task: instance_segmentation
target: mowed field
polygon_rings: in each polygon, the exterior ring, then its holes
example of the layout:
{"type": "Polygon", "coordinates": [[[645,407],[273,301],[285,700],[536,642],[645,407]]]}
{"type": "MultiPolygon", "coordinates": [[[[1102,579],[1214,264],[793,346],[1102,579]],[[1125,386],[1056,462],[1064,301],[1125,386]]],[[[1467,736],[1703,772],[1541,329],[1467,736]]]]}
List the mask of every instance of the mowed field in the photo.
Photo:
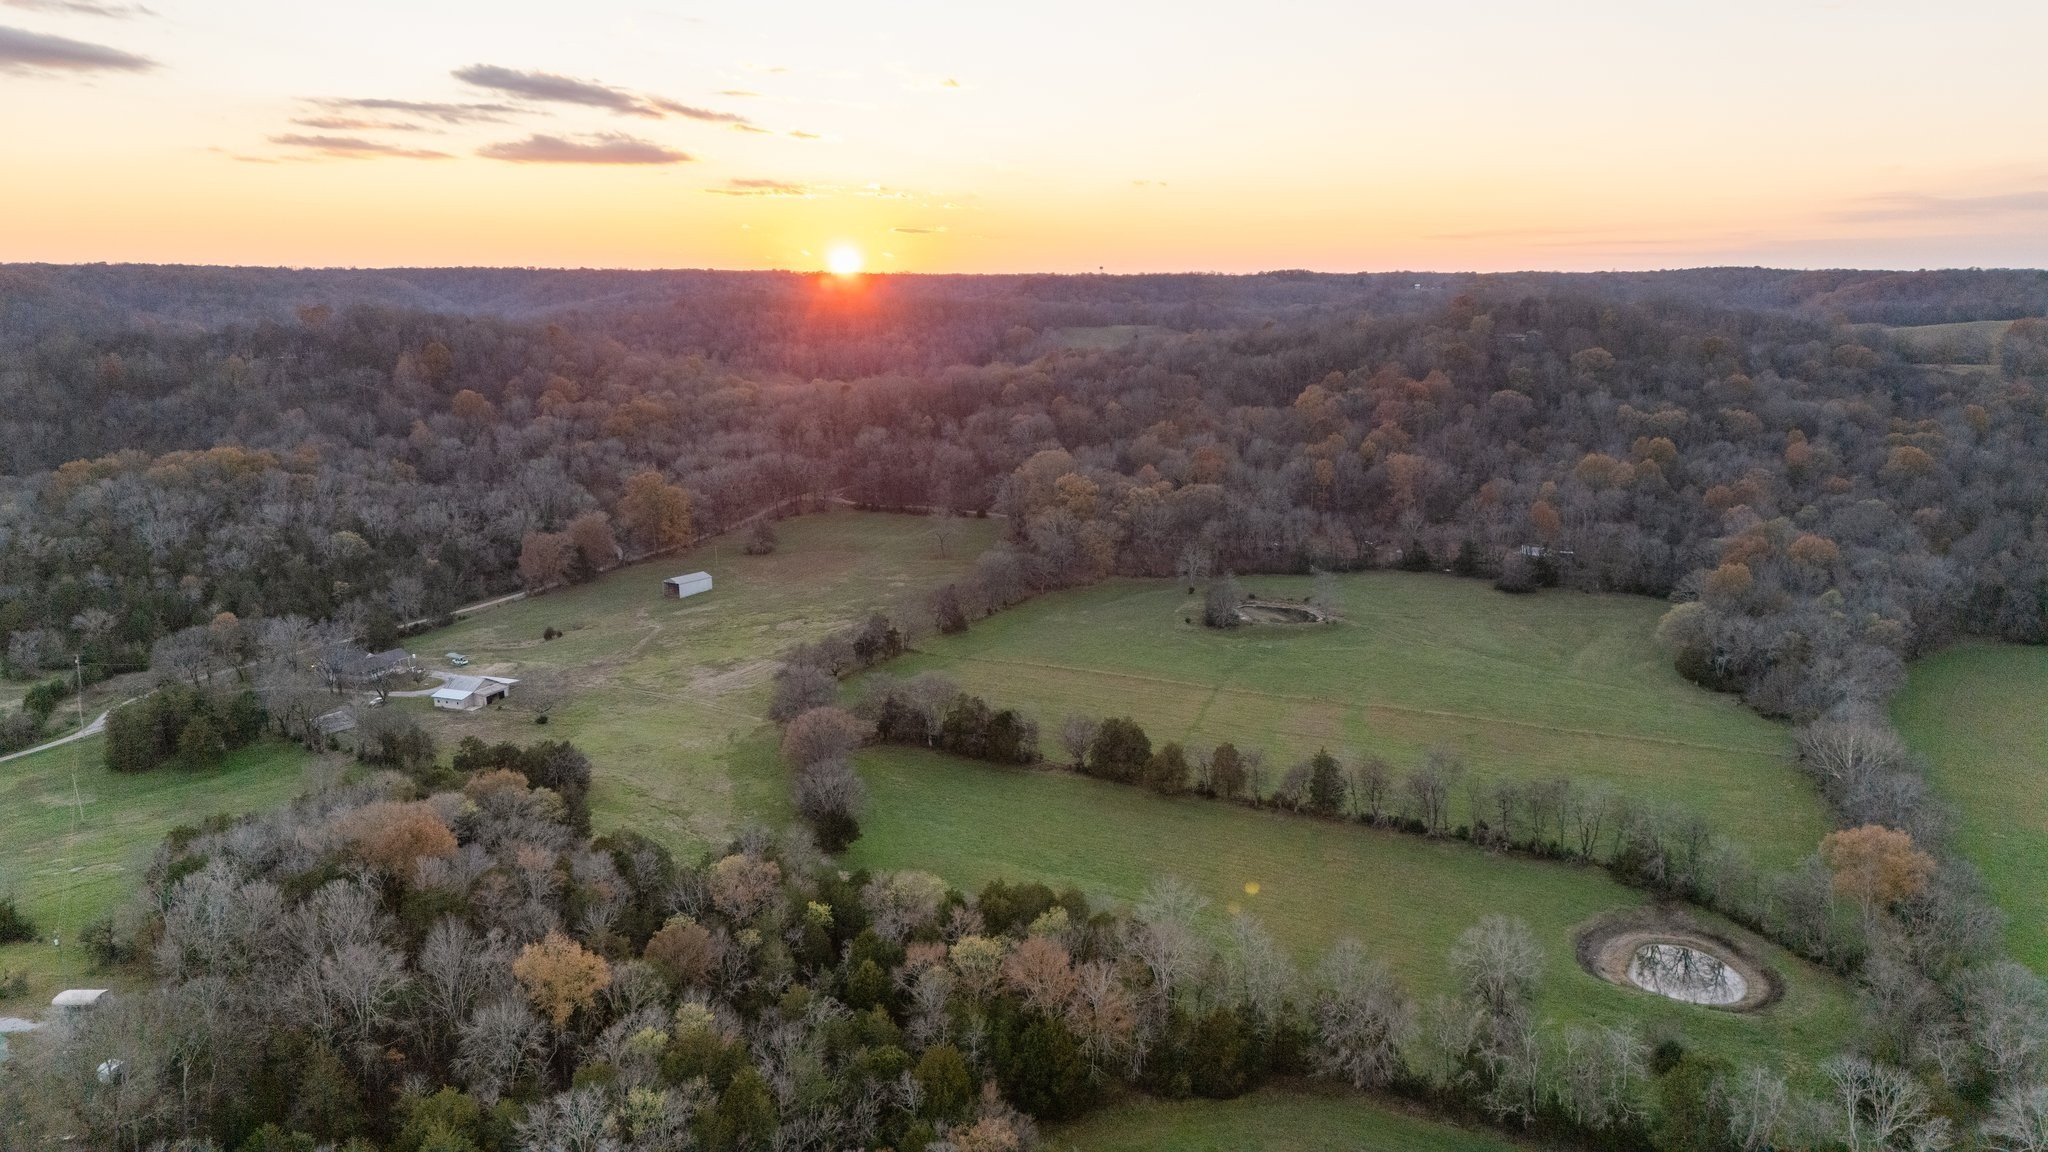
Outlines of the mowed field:
{"type": "Polygon", "coordinates": [[[2008,320],[1987,320],[1887,328],[1888,332],[1908,348],[1913,356],[1927,362],[1991,366],[1997,363],[1997,344],[2014,321],[2008,320]]]}
{"type": "Polygon", "coordinates": [[[1789,982],[1784,1000],[1756,1014],[1736,1015],[1687,1006],[1605,983],[1580,969],[1572,955],[1576,927],[1605,912],[1642,905],[1647,897],[1612,881],[1599,869],[1495,856],[1467,846],[1186,797],[1172,799],[1058,770],[1006,769],[915,749],[868,749],[857,762],[870,794],[861,837],[846,857],[853,866],[931,871],[968,893],[996,878],[1076,885],[1098,902],[1133,903],[1160,877],[1174,876],[1208,899],[1217,921],[1236,908],[1255,914],[1307,972],[1340,937],[1355,936],[1420,996],[1451,990],[1444,960],[1461,932],[1491,912],[1527,919],[1548,955],[1540,1011],[1556,1020],[1672,1025],[1701,1044],[1746,1060],[1808,1066],[1840,1048],[1853,1030],[1852,1000],[1837,979],[1757,940],[1754,948],[1789,982]]]}
{"type": "Polygon", "coordinates": [[[929,519],[914,516],[838,511],[780,522],[778,551],[761,557],[742,555],[738,539],[721,540],[678,556],[622,568],[585,585],[497,607],[407,642],[429,667],[443,667],[447,651],[460,651],[473,660],[469,671],[557,681],[564,695],[545,728],[516,707],[465,714],[434,712],[429,727],[449,748],[465,734],[524,743],[543,738],[571,740],[594,761],[593,814],[596,828],[631,827],[679,850],[696,851],[722,842],[748,820],[786,821],[790,804],[766,711],[777,655],[799,641],[816,639],[875,610],[919,594],[965,570],[995,538],[994,522],[964,520],[942,556],[929,519]],[[699,570],[713,574],[713,591],[679,601],[662,598],[665,577],[699,570]],[[550,626],[565,634],[552,642],[542,638],[550,626]]]}
{"type": "MultiPolygon", "coordinates": [[[[1475,772],[1492,777],[1572,777],[1697,810],[1767,863],[1786,865],[1810,853],[1829,827],[1819,799],[1795,769],[1789,731],[1746,710],[1737,698],[1703,691],[1680,678],[1653,638],[1664,604],[1645,598],[1560,592],[1508,597],[1483,582],[1436,575],[1378,572],[1339,577],[1345,618],[1331,625],[1253,626],[1222,633],[1193,624],[1199,602],[1173,581],[1120,581],[1045,597],[979,622],[966,634],[934,638],[890,672],[939,671],[998,704],[1023,707],[1040,721],[1047,756],[1056,755],[1057,725],[1066,713],[1132,716],[1153,738],[1264,748],[1274,777],[1322,746],[1341,754],[1377,752],[1405,772],[1434,744],[1459,750],[1475,772]]],[[[1258,593],[1299,598],[1310,591],[1307,578],[1259,578],[1243,581],[1258,593]]]]}
{"type": "Polygon", "coordinates": [[[1907,688],[1894,705],[1894,719],[1910,745],[1928,760],[1935,791],[1954,805],[1960,815],[1959,847],[1979,867],[2009,920],[2008,942],[2016,958],[2048,975],[2048,648],[1974,643],[1938,653],[1912,666],[1907,688]]]}
{"type": "Polygon", "coordinates": [[[1428,1152],[1504,1152],[1524,1146],[1495,1133],[1463,1128],[1396,1110],[1393,1106],[1355,1097],[1264,1091],[1232,1101],[1193,1100],[1170,1102],[1138,1097],[1045,1133],[1045,1146],[1055,1152],[1428,1152]]]}
{"type": "Polygon", "coordinates": [[[46,1004],[65,979],[83,979],[87,965],[77,945],[79,928],[134,893],[165,834],[177,826],[196,824],[210,816],[260,810],[288,800],[303,789],[311,758],[295,746],[263,742],[235,752],[222,767],[195,773],[169,768],[138,775],[115,774],[103,767],[103,738],[96,736],[0,765],[0,893],[11,893],[39,927],[41,942],[0,946],[0,970],[22,970],[30,976],[30,992],[16,1003],[0,1000],[0,1009],[46,1004]],[[63,939],[62,956],[49,942],[53,936],[63,939]]]}

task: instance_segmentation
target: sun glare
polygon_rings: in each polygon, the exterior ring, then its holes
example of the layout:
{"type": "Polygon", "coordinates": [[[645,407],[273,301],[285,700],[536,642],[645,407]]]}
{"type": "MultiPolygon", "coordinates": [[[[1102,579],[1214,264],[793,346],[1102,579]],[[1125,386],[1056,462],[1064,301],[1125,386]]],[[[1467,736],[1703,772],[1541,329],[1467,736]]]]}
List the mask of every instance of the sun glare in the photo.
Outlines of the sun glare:
{"type": "Polygon", "coordinates": [[[843,276],[851,276],[860,273],[864,266],[864,256],[858,248],[849,244],[840,244],[832,247],[826,253],[826,267],[832,273],[843,276]]]}

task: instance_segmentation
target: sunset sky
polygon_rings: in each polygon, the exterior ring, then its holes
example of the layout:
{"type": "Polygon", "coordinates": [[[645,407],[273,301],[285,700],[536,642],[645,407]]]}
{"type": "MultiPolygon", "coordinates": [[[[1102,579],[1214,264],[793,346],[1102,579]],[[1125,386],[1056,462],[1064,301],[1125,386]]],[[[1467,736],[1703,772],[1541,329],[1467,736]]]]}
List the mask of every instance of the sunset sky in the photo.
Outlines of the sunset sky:
{"type": "Polygon", "coordinates": [[[2048,265],[2048,3],[1585,0],[1314,4],[1304,2],[708,3],[373,0],[0,0],[0,261],[131,261],[285,265],[492,265],[821,268],[834,247],[858,249],[874,271],[1640,268],[1727,264],[1891,267],[2048,265]]]}

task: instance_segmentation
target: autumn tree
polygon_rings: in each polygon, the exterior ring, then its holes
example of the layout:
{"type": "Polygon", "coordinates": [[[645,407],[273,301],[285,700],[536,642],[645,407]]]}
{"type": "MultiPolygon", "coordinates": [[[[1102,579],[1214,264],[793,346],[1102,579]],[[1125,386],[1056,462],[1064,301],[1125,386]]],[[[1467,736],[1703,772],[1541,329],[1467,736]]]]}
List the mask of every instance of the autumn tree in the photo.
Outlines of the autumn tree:
{"type": "Polygon", "coordinates": [[[1835,890],[1877,908],[1889,907],[1924,892],[1935,869],[1933,857],[1915,847],[1908,833],[1875,824],[1830,833],[1821,842],[1820,855],[1833,873],[1835,890]]]}
{"type": "Polygon", "coordinates": [[[433,806],[423,802],[405,803],[381,801],[348,811],[335,825],[335,835],[363,862],[401,879],[409,878],[413,866],[418,859],[454,856],[458,847],[455,837],[433,806]]]}
{"type": "Polygon", "coordinates": [[[575,550],[567,535],[534,531],[526,534],[523,540],[518,563],[518,571],[523,584],[530,590],[537,591],[567,583],[575,550]]]}
{"type": "Polygon", "coordinates": [[[689,542],[693,529],[692,497],[683,488],[667,481],[658,470],[648,468],[632,474],[617,505],[618,519],[629,540],[643,551],[652,552],[681,546],[689,542]]]}
{"type": "Polygon", "coordinates": [[[579,582],[587,580],[617,564],[620,553],[612,529],[609,514],[593,509],[578,516],[569,523],[567,535],[574,552],[570,565],[572,578],[579,582]]]}
{"type": "Polygon", "coordinates": [[[594,1003],[597,995],[611,985],[611,969],[602,957],[590,952],[560,932],[549,932],[542,940],[525,946],[513,964],[513,974],[535,1009],[549,1018],[559,1030],[575,1012],[594,1003]]]}

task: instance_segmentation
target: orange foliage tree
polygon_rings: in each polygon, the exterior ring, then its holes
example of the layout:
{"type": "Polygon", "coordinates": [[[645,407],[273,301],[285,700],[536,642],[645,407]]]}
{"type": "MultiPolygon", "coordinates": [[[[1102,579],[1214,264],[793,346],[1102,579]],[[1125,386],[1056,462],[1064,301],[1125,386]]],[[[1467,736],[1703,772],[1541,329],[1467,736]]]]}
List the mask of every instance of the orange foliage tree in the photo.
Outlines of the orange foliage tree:
{"type": "Polygon", "coordinates": [[[577,1009],[589,1006],[598,994],[611,984],[611,973],[606,961],[559,932],[550,932],[544,939],[524,947],[513,965],[513,974],[534,1006],[560,1029],[577,1009]]]}
{"type": "Polygon", "coordinates": [[[1924,892],[1935,868],[1933,857],[1916,847],[1908,833],[1874,824],[1833,832],[1823,839],[1819,854],[1834,874],[1835,891],[1877,907],[1889,906],[1924,892]]]}
{"type": "Polygon", "coordinates": [[[689,542],[693,528],[693,510],[690,496],[684,489],[665,480],[659,471],[649,467],[629,477],[617,507],[618,518],[629,539],[643,550],[653,551],[676,547],[689,542]]]}
{"type": "Polygon", "coordinates": [[[424,857],[452,857],[458,850],[457,840],[432,806],[426,803],[381,801],[348,811],[336,824],[337,837],[361,860],[394,876],[406,876],[416,861],[424,857]]]}

